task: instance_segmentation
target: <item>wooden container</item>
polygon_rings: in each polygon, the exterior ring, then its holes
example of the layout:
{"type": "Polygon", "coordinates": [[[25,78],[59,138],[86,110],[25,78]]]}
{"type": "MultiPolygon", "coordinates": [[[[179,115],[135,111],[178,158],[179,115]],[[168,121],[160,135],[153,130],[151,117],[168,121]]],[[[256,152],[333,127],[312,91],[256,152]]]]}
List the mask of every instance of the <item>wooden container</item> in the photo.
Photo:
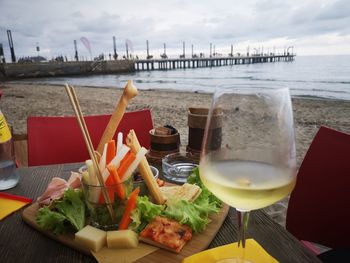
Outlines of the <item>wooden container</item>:
{"type": "MultiPolygon", "coordinates": [[[[188,128],[189,126],[187,151],[199,154],[201,150],[203,138],[209,110],[208,108],[189,108],[188,115],[188,128]]],[[[213,135],[212,138],[210,148],[213,150],[219,149],[221,146],[222,122],[222,116],[223,116],[221,107],[214,110],[214,115],[212,119],[211,127],[210,128],[213,135]]]]}
{"type": "Polygon", "coordinates": [[[167,135],[165,135],[155,134],[155,129],[151,129],[149,133],[150,133],[151,141],[151,147],[149,153],[147,154],[147,158],[152,162],[160,163],[163,157],[167,155],[167,154],[179,152],[180,140],[180,135],[177,131],[175,134],[167,135]]]}

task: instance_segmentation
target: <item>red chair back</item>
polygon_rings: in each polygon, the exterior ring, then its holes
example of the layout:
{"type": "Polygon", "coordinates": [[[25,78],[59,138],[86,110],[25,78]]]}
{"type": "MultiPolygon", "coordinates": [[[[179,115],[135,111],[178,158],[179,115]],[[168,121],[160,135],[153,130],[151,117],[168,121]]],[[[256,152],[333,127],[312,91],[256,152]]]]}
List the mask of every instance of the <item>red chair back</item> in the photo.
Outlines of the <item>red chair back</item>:
{"type": "Polygon", "coordinates": [[[298,172],[297,183],[295,188],[291,195],[288,208],[286,226],[289,231],[299,239],[315,242],[333,248],[350,247],[350,196],[349,192],[350,186],[350,135],[334,130],[325,127],[321,127],[315,137],[304,159],[298,172]]]}
{"type": "MultiPolygon", "coordinates": [[[[66,117],[28,117],[27,122],[28,144],[28,166],[56,164],[64,163],[81,162],[89,158],[88,152],[79,126],[75,116],[70,116],[66,117]]],[[[150,109],[131,112],[126,112],[123,117],[114,136],[119,132],[123,132],[124,140],[130,129],[134,129],[141,145],[148,149],[150,146],[150,139],[149,130],[153,129],[153,124],[150,109]]],[[[85,120],[94,148],[96,149],[102,135],[111,115],[97,115],[95,116],[84,116],[85,120]]]]}

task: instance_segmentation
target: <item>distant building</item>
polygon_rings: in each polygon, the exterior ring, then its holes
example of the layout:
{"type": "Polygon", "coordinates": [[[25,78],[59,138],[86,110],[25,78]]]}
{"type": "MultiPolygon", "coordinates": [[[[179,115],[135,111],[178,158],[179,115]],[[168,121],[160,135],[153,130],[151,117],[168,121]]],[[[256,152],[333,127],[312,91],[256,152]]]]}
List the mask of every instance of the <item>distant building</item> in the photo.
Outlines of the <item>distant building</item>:
{"type": "Polygon", "coordinates": [[[35,56],[33,57],[29,57],[31,58],[33,62],[42,62],[47,61],[45,57],[39,56],[35,56]]]}
{"type": "Polygon", "coordinates": [[[18,59],[18,63],[26,63],[39,62],[43,62],[47,61],[46,58],[45,58],[41,56],[30,56],[32,57],[27,56],[29,57],[22,57],[18,59]]]}

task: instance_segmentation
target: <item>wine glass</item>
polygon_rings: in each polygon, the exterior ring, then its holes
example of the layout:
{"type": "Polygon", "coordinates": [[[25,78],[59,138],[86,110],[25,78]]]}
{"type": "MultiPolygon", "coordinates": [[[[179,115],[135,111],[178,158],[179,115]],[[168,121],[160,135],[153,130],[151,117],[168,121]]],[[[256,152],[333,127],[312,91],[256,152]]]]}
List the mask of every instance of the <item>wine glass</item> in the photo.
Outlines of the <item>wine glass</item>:
{"type": "Polygon", "coordinates": [[[245,232],[248,224],[249,212],[253,210],[263,208],[280,200],[290,194],[296,183],[296,164],[295,141],[291,100],[288,88],[241,87],[227,86],[219,86],[214,93],[206,125],[201,153],[200,170],[200,177],[206,187],[220,199],[237,210],[238,228],[238,247],[240,247],[240,257],[232,262],[244,262],[245,232]]]}

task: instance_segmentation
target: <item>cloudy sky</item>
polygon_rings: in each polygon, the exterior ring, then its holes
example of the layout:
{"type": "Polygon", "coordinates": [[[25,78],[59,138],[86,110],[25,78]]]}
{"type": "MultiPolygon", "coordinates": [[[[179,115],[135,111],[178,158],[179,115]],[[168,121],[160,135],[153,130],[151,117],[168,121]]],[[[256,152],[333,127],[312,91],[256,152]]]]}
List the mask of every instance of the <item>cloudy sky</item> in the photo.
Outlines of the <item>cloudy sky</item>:
{"type": "Polygon", "coordinates": [[[291,46],[298,55],[321,55],[350,54],[350,0],[191,0],[143,0],[83,0],[62,0],[58,1],[40,0],[0,0],[0,41],[3,45],[6,58],[10,55],[6,31],[11,30],[17,57],[36,55],[36,43],[40,45],[40,54],[50,58],[61,54],[70,57],[74,55],[73,41],[77,39],[79,55],[85,56],[89,54],[79,38],[85,37],[89,40],[94,57],[103,52],[107,54],[113,52],[113,35],[117,40],[117,52],[121,55],[125,55],[125,41],[128,39],[134,54],[143,57],[146,52],[146,40],[149,40],[150,53],[156,56],[163,52],[163,43],[166,43],[168,53],[175,55],[182,53],[182,46],[185,41],[187,55],[191,52],[191,44],[194,48],[194,53],[209,53],[210,42],[215,45],[216,51],[225,54],[229,53],[231,44],[234,46],[234,52],[246,52],[248,45],[251,53],[260,50],[281,52],[291,46]]]}

